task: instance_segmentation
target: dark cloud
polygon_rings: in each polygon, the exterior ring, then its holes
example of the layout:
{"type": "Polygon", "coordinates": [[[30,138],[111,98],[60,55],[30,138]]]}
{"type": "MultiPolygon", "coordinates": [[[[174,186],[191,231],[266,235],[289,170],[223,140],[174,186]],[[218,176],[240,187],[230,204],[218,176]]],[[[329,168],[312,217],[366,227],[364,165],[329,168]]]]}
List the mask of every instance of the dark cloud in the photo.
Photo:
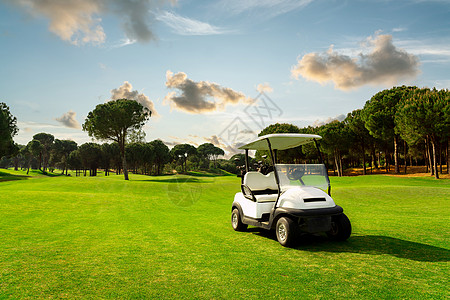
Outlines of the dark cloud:
{"type": "Polygon", "coordinates": [[[105,42],[106,36],[103,29],[100,16],[108,13],[112,13],[121,20],[124,31],[128,39],[134,41],[147,42],[155,38],[151,27],[152,23],[155,19],[155,15],[149,11],[161,7],[166,3],[176,4],[176,0],[168,1],[170,0],[7,0],[11,3],[24,10],[32,16],[49,18],[49,30],[64,40],[76,45],[89,43],[96,44],[101,44],[105,42]]]}
{"type": "Polygon", "coordinates": [[[369,37],[364,45],[371,50],[368,54],[360,53],[358,57],[352,57],[335,52],[332,46],[326,53],[311,53],[304,55],[292,69],[292,75],[298,79],[301,76],[309,80],[317,81],[322,84],[332,81],[337,89],[347,90],[360,87],[367,84],[371,84],[375,85],[382,84],[390,85],[398,83],[402,79],[414,78],[419,72],[419,61],[416,56],[394,46],[391,35],[375,35],[375,37],[369,37]]]}
{"type": "Polygon", "coordinates": [[[233,104],[237,104],[241,102],[248,103],[252,100],[240,92],[237,92],[229,88],[223,87],[215,83],[205,81],[195,82],[190,79],[188,79],[186,74],[182,72],[174,74],[170,71],[167,71],[166,76],[166,87],[173,89],[177,89],[181,92],[178,96],[176,92],[170,92],[166,95],[164,102],[169,103],[172,108],[187,112],[196,114],[216,111],[224,109],[226,105],[233,104]]]}

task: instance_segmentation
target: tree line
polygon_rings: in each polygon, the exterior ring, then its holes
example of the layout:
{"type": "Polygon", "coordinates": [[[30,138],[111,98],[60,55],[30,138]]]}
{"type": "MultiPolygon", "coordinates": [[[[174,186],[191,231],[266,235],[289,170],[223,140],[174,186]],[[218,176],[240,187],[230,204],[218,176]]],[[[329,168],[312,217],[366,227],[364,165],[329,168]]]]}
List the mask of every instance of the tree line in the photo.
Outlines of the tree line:
{"type": "MultiPolygon", "coordinates": [[[[113,171],[117,176],[123,172],[121,153],[118,143],[98,143],[90,142],[79,145],[74,141],[56,139],[51,133],[37,133],[27,145],[17,145],[17,151],[8,157],[4,156],[0,163],[0,167],[7,167],[11,165],[16,169],[27,170],[27,175],[30,169],[37,169],[45,172],[58,170],[63,174],[68,174],[69,170],[74,170],[77,175],[96,176],[99,169],[103,170],[106,177],[113,171]]],[[[224,155],[224,151],[210,143],[204,143],[197,147],[189,144],[182,144],[176,145],[171,149],[160,140],[154,140],[150,142],[131,142],[126,144],[125,149],[126,159],[128,163],[128,170],[136,174],[153,175],[159,175],[176,170],[180,172],[186,172],[190,170],[209,170],[219,167],[217,160],[220,155],[224,155]]]]}
{"type": "MultiPolygon", "coordinates": [[[[337,120],[321,126],[300,128],[291,124],[273,124],[262,130],[259,135],[282,132],[319,134],[324,138],[319,142],[327,165],[339,176],[343,176],[343,170],[349,167],[362,167],[363,174],[367,174],[367,167],[376,168],[384,166],[389,173],[392,165],[395,173],[400,173],[400,166],[404,166],[405,173],[408,165],[425,165],[428,171],[438,179],[443,170],[442,166],[446,164],[449,173],[450,92],[446,89],[442,90],[402,86],[380,91],[367,101],[362,109],[357,109],[349,113],[343,122],[337,120]]],[[[16,118],[12,116],[6,104],[0,102],[0,156],[8,155],[16,169],[20,167],[29,170],[31,166],[43,170],[58,168],[67,175],[69,169],[95,176],[99,168],[104,169],[106,176],[112,170],[128,179],[128,168],[135,173],[158,175],[174,169],[183,172],[191,170],[204,170],[220,168],[236,174],[243,161],[243,154],[234,155],[230,160],[218,159],[225,151],[208,142],[197,147],[189,144],[179,144],[170,149],[161,141],[144,142],[142,127],[151,115],[150,111],[135,101],[120,99],[98,105],[86,118],[83,128],[90,136],[108,142],[103,144],[87,143],[79,146],[73,141],[55,139],[53,135],[46,133],[37,133],[27,145],[16,145],[12,138],[18,131],[16,118]]],[[[301,162],[307,160],[319,160],[318,153],[311,144],[301,147],[280,152],[279,158],[281,162],[301,162]]],[[[256,153],[256,161],[261,160],[264,153],[260,151],[256,153]]],[[[4,157],[0,164],[7,165],[8,158],[4,157]]]]}
{"type": "MultiPolygon", "coordinates": [[[[338,176],[342,176],[344,168],[353,167],[363,167],[363,174],[367,174],[367,167],[378,168],[382,165],[389,171],[392,165],[396,174],[401,173],[400,166],[404,166],[405,174],[408,165],[425,165],[430,173],[437,178],[443,173],[443,165],[447,165],[447,173],[449,173],[450,157],[449,153],[450,125],[450,93],[447,89],[442,90],[402,86],[380,91],[367,101],[362,109],[357,109],[347,114],[346,118],[342,121],[337,120],[321,126],[300,128],[291,124],[276,124],[268,126],[258,135],[280,132],[303,133],[311,133],[320,135],[324,138],[320,142],[320,146],[324,153],[326,163],[336,172],[338,176]]],[[[318,156],[310,144],[296,149],[291,149],[280,156],[282,160],[295,160],[318,159],[318,156]]],[[[263,153],[259,152],[256,156],[260,157],[263,153]]]]}

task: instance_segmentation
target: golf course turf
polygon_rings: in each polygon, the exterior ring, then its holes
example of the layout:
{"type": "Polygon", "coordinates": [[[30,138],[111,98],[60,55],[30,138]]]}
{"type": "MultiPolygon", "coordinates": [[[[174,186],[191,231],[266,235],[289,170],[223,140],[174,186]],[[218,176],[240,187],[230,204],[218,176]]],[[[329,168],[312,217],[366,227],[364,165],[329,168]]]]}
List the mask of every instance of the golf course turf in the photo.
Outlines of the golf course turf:
{"type": "Polygon", "coordinates": [[[331,178],[333,199],[342,207],[352,223],[353,233],[347,242],[331,242],[324,236],[304,236],[295,248],[284,248],[276,240],[273,233],[251,227],[245,232],[234,232],[230,223],[231,205],[234,195],[239,189],[239,178],[232,176],[147,176],[130,174],[130,181],[123,180],[123,176],[74,177],[58,176],[51,177],[18,171],[0,170],[0,298],[186,298],[228,299],[232,298],[353,299],[444,299],[449,296],[450,226],[450,179],[438,180],[427,177],[412,178],[380,175],[331,178]]]}

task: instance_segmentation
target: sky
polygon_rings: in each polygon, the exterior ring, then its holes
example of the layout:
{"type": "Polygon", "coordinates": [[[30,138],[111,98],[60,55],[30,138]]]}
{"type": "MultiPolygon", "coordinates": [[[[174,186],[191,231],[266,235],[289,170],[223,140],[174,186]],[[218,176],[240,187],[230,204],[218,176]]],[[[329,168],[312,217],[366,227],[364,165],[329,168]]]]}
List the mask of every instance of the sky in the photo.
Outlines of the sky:
{"type": "Polygon", "coordinates": [[[342,120],[350,111],[363,108],[366,101],[379,91],[400,85],[412,85],[442,89],[450,87],[450,1],[362,0],[347,1],[303,0],[231,0],[203,1],[175,0],[0,0],[0,91],[0,102],[5,102],[18,121],[19,133],[13,139],[20,144],[27,144],[36,133],[49,132],[59,139],[71,139],[80,144],[93,141],[81,128],[88,113],[99,104],[122,98],[138,101],[152,111],[152,116],[144,128],[148,142],[159,138],[170,147],[178,143],[189,143],[196,146],[209,141],[225,150],[228,156],[236,152],[237,146],[252,139],[266,126],[276,123],[290,123],[300,127],[321,125],[335,119],[342,120]]]}

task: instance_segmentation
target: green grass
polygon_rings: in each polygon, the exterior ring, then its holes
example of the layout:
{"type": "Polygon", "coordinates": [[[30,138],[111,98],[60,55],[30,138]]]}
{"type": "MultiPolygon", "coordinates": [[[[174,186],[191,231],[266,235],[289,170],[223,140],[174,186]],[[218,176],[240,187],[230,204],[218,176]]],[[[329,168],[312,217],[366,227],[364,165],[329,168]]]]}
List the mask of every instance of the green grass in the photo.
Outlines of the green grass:
{"type": "MultiPolygon", "coordinates": [[[[294,250],[280,246],[272,234],[252,228],[246,233],[233,232],[230,223],[230,208],[234,193],[239,190],[239,178],[231,176],[167,176],[153,177],[132,175],[127,183],[122,176],[96,177],[50,177],[41,175],[0,181],[0,298],[187,298],[227,299],[231,298],[340,299],[377,299],[381,298],[444,299],[450,294],[449,285],[450,244],[449,239],[450,181],[427,178],[404,178],[380,175],[354,177],[332,178],[332,194],[336,202],[343,207],[353,224],[353,235],[346,243],[331,242],[321,236],[307,236],[294,250]]],[[[1,170],[0,178],[20,176],[24,173],[1,170]]]]}

